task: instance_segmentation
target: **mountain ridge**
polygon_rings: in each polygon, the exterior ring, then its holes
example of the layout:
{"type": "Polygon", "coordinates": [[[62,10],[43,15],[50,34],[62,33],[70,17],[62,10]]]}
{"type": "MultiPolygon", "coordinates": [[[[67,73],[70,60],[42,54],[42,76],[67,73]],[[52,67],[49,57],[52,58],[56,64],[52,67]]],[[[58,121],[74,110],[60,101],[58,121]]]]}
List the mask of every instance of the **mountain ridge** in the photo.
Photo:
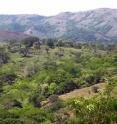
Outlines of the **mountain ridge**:
{"type": "Polygon", "coordinates": [[[8,15],[0,15],[0,31],[19,32],[21,32],[27,35],[37,36],[41,38],[56,38],[67,39],[85,41],[116,41],[117,39],[117,9],[103,8],[98,8],[100,9],[88,10],[90,11],[71,12],[63,12],[58,14],[54,16],[45,16],[34,14],[28,14],[8,15]]]}

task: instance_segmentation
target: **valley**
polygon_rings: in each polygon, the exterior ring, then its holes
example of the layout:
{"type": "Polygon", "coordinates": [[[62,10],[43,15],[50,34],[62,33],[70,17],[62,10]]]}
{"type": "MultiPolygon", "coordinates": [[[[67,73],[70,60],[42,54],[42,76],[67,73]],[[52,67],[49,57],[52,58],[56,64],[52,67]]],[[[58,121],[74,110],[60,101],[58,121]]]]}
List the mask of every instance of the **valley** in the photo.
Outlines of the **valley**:
{"type": "Polygon", "coordinates": [[[20,41],[13,41],[13,40],[0,43],[0,124],[84,124],[85,121],[88,124],[105,124],[108,120],[108,124],[112,124],[116,123],[117,115],[117,98],[116,94],[117,82],[117,44],[113,43],[87,42],[76,42],[68,40],[52,39],[43,39],[36,37],[27,37],[20,41]]]}

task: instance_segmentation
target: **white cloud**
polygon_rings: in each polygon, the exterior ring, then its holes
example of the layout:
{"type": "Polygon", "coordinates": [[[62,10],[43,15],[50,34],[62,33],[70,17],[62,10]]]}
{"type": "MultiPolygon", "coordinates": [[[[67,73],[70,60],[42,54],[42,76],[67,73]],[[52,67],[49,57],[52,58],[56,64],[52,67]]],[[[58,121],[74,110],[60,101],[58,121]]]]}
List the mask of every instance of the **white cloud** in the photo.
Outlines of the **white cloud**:
{"type": "Polygon", "coordinates": [[[117,1],[115,0],[0,0],[0,14],[35,14],[48,15],[52,15],[56,14],[60,12],[69,11],[75,12],[78,11],[82,11],[91,9],[100,8],[117,8],[117,1]]]}

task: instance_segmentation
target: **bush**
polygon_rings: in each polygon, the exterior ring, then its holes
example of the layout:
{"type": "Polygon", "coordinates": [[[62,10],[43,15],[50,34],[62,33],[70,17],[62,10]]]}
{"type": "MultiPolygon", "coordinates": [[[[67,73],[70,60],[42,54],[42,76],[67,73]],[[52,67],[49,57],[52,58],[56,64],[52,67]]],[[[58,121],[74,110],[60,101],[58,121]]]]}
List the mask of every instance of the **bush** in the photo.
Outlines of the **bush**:
{"type": "Polygon", "coordinates": [[[6,99],[6,102],[5,100],[4,105],[6,109],[10,109],[14,107],[21,108],[22,108],[22,104],[18,101],[16,100],[6,99]]]}
{"type": "Polygon", "coordinates": [[[34,42],[39,42],[39,38],[37,37],[29,37],[24,39],[23,38],[22,43],[26,46],[24,47],[28,48],[32,47],[34,42]]]}
{"type": "Polygon", "coordinates": [[[63,107],[63,103],[59,98],[57,95],[53,95],[49,97],[49,105],[47,107],[48,110],[52,111],[56,111],[63,107]]]}
{"type": "Polygon", "coordinates": [[[91,76],[86,79],[86,82],[89,84],[96,84],[101,82],[101,76],[97,75],[95,76],[91,76]]]}
{"type": "Polygon", "coordinates": [[[21,121],[17,119],[8,118],[6,119],[0,119],[0,124],[24,124],[23,121],[21,121]]]}
{"type": "Polygon", "coordinates": [[[39,97],[35,96],[34,95],[31,99],[30,97],[30,102],[36,107],[40,108],[41,106],[41,102],[39,97]]]}
{"type": "Polygon", "coordinates": [[[23,77],[32,77],[32,75],[36,73],[38,70],[37,66],[33,65],[29,64],[31,65],[25,66],[23,75],[25,76],[23,77]]]}
{"type": "Polygon", "coordinates": [[[4,74],[0,76],[0,83],[4,83],[13,84],[15,81],[17,77],[16,74],[12,73],[7,73],[9,74],[4,74]]]}
{"type": "Polygon", "coordinates": [[[8,53],[7,54],[4,50],[0,50],[0,65],[8,63],[8,62],[10,59],[8,53]]]}
{"type": "Polygon", "coordinates": [[[0,119],[4,119],[11,118],[18,119],[19,117],[17,114],[11,113],[6,110],[0,110],[0,119]]]}
{"type": "Polygon", "coordinates": [[[51,102],[51,103],[55,102],[59,99],[58,95],[51,95],[49,98],[49,102],[51,102]]]}
{"type": "Polygon", "coordinates": [[[98,86],[93,86],[91,89],[93,93],[97,93],[99,88],[98,86]]]}
{"type": "Polygon", "coordinates": [[[19,52],[22,57],[27,57],[29,52],[28,53],[28,49],[26,48],[21,48],[19,52]]]}
{"type": "Polygon", "coordinates": [[[44,109],[40,109],[37,111],[31,112],[30,115],[29,115],[26,117],[32,120],[33,123],[34,121],[34,124],[42,123],[48,120],[50,120],[52,123],[54,115],[48,111],[44,109]]]}
{"type": "Polygon", "coordinates": [[[88,99],[87,98],[83,98],[71,100],[69,102],[70,107],[72,107],[75,111],[76,118],[79,120],[79,124],[84,124],[82,123],[87,122],[87,124],[109,124],[116,121],[117,119],[116,112],[117,114],[117,102],[114,101],[117,101],[117,99],[110,96],[103,94],[105,95],[100,95],[92,97],[88,99]]]}

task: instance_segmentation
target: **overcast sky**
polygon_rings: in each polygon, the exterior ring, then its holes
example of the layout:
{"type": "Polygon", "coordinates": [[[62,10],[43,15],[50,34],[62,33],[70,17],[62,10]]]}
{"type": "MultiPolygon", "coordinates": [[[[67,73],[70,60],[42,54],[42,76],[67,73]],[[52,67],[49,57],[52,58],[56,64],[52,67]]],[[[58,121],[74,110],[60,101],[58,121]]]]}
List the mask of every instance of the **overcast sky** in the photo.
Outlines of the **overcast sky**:
{"type": "Polygon", "coordinates": [[[117,8],[117,0],[0,0],[0,14],[35,14],[44,15],[48,16],[58,14],[58,13],[68,11],[75,12],[87,10],[99,8],[117,8]]]}

